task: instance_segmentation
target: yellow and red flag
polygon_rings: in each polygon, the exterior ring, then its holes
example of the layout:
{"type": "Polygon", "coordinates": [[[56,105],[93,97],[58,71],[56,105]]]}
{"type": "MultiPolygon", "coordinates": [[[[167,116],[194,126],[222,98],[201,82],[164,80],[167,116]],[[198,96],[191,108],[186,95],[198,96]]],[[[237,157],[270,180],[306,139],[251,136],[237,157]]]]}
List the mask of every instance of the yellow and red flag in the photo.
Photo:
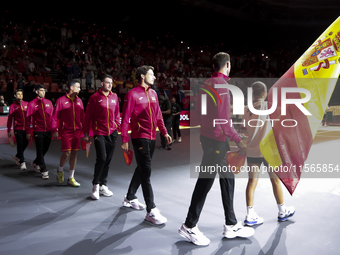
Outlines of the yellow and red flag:
{"type": "MultiPolygon", "coordinates": [[[[336,84],[340,71],[340,16],[332,23],[293,65],[273,86],[268,93],[268,107],[270,108],[272,104],[272,100],[273,88],[277,88],[278,94],[278,106],[281,105],[281,88],[293,87],[307,89],[311,95],[311,99],[303,105],[312,115],[305,115],[295,104],[288,104],[286,110],[286,115],[281,115],[281,108],[279,107],[269,116],[274,125],[261,142],[260,147],[261,152],[266,160],[272,167],[277,169],[276,173],[291,195],[292,195],[300,179],[304,163],[307,158],[315,136],[336,84]],[[289,127],[279,124],[288,119],[295,119],[296,126],[289,127]]],[[[305,94],[295,93],[287,93],[287,99],[299,99],[304,98],[305,94]]]]}

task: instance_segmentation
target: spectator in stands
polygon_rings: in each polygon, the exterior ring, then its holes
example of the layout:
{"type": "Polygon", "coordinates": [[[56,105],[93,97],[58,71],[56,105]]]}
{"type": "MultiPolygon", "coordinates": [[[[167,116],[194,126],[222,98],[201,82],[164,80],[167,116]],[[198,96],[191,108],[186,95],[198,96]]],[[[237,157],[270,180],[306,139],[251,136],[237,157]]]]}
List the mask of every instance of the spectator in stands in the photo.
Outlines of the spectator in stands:
{"type": "Polygon", "coordinates": [[[9,106],[8,102],[6,101],[5,100],[4,95],[1,94],[0,97],[0,106],[9,106]]]}
{"type": "Polygon", "coordinates": [[[91,72],[88,68],[87,71],[85,75],[86,88],[87,92],[90,88],[91,90],[92,82],[92,77],[93,79],[92,74],[91,72]]]}
{"type": "Polygon", "coordinates": [[[0,61],[0,74],[3,74],[5,70],[5,66],[3,65],[3,61],[0,61]]]}
{"type": "Polygon", "coordinates": [[[17,89],[23,90],[24,88],[24,86],[26,82],[26,80],[23,76],[21,72],[19,72],[17,78],[17,82],[18,86],[17,84],[17,89]]]}
{"type": "Polygon", "coordinates": [[[172,124],[173,138],[173,142],[175,142],[178,134],[178,139],[177,141],[180,143],[182,141],[181,136],[181,132],[179,127],[180,123],[180,118],[181,108],[179,104],[177,103],[176,102],[176,97],[173,95],[171,98],[172,108],[171,106],[171,111],[173,120],[172,124]]]}
{"type": "Polygon", "coordinates": [[[30,61],[30,62],[28,66],[28,70],[30,74],[30,75],[34,75],[35,73],[35,65],[33,61],[30,61]]]}
{"type": "Polygon", "coordinates": [[[24,93],[31,92],[33,92],[35,85],[35,81],[31,80],[29,82],[24,85],[24,93]]]}
{"type": "Polygon", "coordinates": [[[11,76],[7,81],[7,91],[10,92],[14,92],[14,86],[13,79],[11,76]]]}

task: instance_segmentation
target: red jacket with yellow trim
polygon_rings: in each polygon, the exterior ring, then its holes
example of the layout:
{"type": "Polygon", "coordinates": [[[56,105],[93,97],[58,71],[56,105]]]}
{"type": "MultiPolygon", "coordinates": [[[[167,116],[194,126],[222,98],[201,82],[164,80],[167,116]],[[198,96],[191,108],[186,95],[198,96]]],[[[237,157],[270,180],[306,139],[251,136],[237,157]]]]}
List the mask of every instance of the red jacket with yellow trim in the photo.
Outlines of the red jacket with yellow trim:
{"type": "Polygon", "coordinates": [[[18,101],[16,101],[11,104],[9,113],[7,121],[7,129],[9,133],[11,130],[12,124],[13,122],[13,129],[21,130],[25,130],[25,125],[27,112],[28,102],[22,100],[20,104],[18,101]]]}
{"type": "Polygon", "coordinates": [[[52,123],[52,121],[53,105],[51,101],[45,98],[38,98],[38,97],[29,102],[27,110],[26,127],[26,134],[30,133],[31,128],[30,125],[32,124],[33,131],[42,132],[44,132],[51,131],[52,123]]]}
{"type": "Polygon", "coordinates": [[[158,127],[164,137],[167,134],[159,104],[157,94],[154,90],[149,87],[148,89],[143,88],[140,84],[138,86],[129,91],[126,95],[124,101],[122,117],[122,125],[121,134],[123,143],[129,142],[128,129],[130,116],[131,118],[131,139],[146,138],[151,140],[155,140],[156,136],[156,128],[158,127]]]}
{"type": "Polygon", "coordinates": [[[84,120],[84,108],[82,100],[77,96],[72,100],[67,94],[57,99],[55,107],[53,112],[52,127],[53,132],[56,132],[64,130],[72,131],[81,130],[82,128],[82,124],[84,120]],[[58,119],[59,121],[59,129],[58,126],[58,119]]]}
{"type": "Polygon", "coordinates": [[[102,92],[100,88],[97,92],[90,97],[86,108],[85,119],[83,125],[83,132],[88,134],[89,133],[91,121],[92,121],[92,129],[94,135],[102,135],[107,136],[116,130],[119,130],[121,121],[120,119],[119,102],[118,95],[110,91],[108,96],[105,96],[102,92]]]}
{"type": "MultiPolygon", "coordinates": [[[[230,98],[230,93],[229,89],[225,88],[217,88],[216,91],[219,94],[222,104],[215,105],[213,101],[210,97],[207,97],[207,107],[208,115],[201,115],[201,97],[202,93],[206,93],[200,90],[198,98],[195,105],[195,112],[191,117],[198,119],[200,126],[201,124],[200,133],[201,135],[218,141],[224,141],[227,136],[231,141],[235,141],[237,143],[241,141],[241,137],[235,129],[233,125],[230,126],[231,121],[230,98]],[[220,124],[214,125],[214,119],[219,119],[228,120],[228,124],[220,124]]],[[[204,83],[214,88],[214,84],[227,84],[227,82],[230,78],[222,73],[214,72],[210,78],[204,83]]]]}

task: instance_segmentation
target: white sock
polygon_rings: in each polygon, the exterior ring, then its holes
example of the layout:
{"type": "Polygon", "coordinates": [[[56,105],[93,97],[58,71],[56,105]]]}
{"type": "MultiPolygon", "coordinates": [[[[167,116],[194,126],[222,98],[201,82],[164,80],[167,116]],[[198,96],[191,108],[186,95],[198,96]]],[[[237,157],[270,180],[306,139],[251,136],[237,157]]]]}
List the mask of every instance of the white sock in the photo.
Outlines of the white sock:
{"type": "Polygon", "coordinates": [[[281,203],[283,204],[277,204],[278,208],[280,213],[285,213],[286,212],[286,208],[285,203],[281,203]]]}
{"type": "Polygon", "coordinates": [[[69,178],[73,178],[74,176],[74,174],[75,170],[69,170],[69,178]]]}
{"type": "Polygon", "coordinates": [[[247,206],[247,215],[251,215],[255,213],[254,207],[252,206],[247,206]]]}
{"type": "Polygon", "coordinates": [[[58,172],[63,172],[63,167],[61,167],[59,166],[58,172]]]}

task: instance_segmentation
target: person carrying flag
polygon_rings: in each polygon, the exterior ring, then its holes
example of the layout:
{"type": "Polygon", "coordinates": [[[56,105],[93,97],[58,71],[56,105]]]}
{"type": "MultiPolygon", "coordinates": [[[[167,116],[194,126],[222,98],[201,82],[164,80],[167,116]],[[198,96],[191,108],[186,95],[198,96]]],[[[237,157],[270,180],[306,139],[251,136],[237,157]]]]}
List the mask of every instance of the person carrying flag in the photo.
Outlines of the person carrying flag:
{"type": "MultiPolygon", "coordinates": [[[[246,189],[246,196],[247,214],[244,221],[245,225],[251,226],[255,225],[262,224],[264,220],[262,217],[259,217],[254,208],[254,195],[260,174],[259,169],[263,163],[264,166],[268,171],[270,178],[274,195],[276,200],[279,212],[278,215],[278,221],[285,221],[295,213],[295,208],[292,206],[286,206],[284,202],[284,198],[280,180],[274,172],[270,170],[267,162],[263,157],[260,150],[260,143],[267,131],[271,129],[268,115],[257,115],[252,113],[246,105],[243,117],[244,123],[249,123],[249,121],[253,123],[252,125],[245,125],[249,135],[247,142],[247,163],[251,171],[247,172],[249,177],[246,189]],[[264,125],[260,125],[260,123],[265,123],[264,125]]],[[[268,104],[266,100],[267,96],[267,88],[265,84],[259,81],[252,83],[252,89],[253,107],[258,110],[268,110],[268,104]]]]}

